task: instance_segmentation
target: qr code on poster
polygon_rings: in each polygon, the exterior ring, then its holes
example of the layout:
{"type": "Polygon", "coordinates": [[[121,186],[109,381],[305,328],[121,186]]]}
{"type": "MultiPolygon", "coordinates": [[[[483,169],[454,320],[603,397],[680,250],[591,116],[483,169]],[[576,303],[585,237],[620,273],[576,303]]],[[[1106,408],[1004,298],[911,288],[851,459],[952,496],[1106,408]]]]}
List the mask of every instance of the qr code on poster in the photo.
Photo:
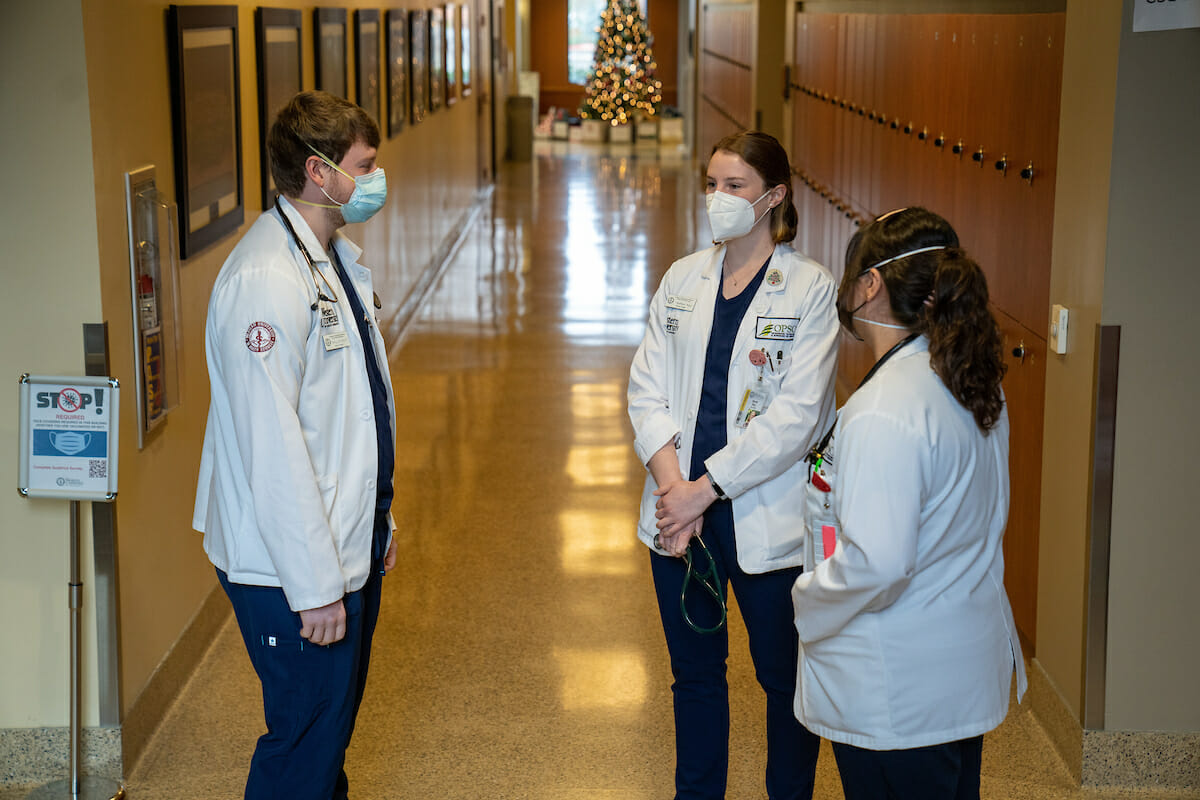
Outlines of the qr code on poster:
{"type": "Polygon", "coordinates": [[[103,459],[89,459],[89,478],[107,478],[107,461],[103,459]]]}

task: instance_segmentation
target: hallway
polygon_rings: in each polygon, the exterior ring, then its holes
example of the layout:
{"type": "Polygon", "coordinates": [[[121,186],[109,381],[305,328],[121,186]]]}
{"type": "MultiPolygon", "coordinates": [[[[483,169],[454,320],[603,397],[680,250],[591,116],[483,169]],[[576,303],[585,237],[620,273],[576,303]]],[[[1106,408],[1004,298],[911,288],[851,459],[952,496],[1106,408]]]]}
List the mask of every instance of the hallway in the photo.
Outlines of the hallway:
{"type": "MultiPolygon", "coordinates": [[[[634,536],[643,471],[633,452],[624,401],[629,362],[642,332],[649,297],[670,261],[699,247],[706,235],[699,178],[692,162],[652,150],[552,149],[540,143],[532,164],[504,164],[496,189],[392,355],[398,426],[395,514],[400,534],[400,565],[387,580],[368,690],[347,764],[353,797],[378,799],[638,800],[670,797],[673,769],[670,675],[645,552],[634,536]]],[[[258,685],[231,618],[127,780],[131,799],[239,798],[254,740],[263,729],[258,685]]],[[[1078,791],[1026,708],[1014,708],[1004,726],[985,740],[983,796],[992,800],[1147,796],[1078,791]]],[[[740,619],[732,613],[730,677],[733,716],[729,798],[763,798],[763,699],[753,675],[740,619]]],[[[817,799],[842,798],[828,745],[819,767],[817,799]]]]}

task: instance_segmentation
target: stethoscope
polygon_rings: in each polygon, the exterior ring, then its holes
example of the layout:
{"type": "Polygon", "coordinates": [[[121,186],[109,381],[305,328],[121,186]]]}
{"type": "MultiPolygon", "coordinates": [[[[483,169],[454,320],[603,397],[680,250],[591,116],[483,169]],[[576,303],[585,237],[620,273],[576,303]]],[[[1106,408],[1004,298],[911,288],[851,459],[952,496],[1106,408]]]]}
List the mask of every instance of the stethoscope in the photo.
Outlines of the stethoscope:
{"type": "Polygon", "coordinates": [[[278,198],[276,198],[275,207],[283,224],[290,234],[304,256],[309,268],[317,294],[318,300],[311,305],[310,309],[316,311],[320,302],[338,304],[338,296],[330,283],[321,271],[316,268],[314,260],[306,247],[297,234],[281,205],[278,198]],[[331,296],[327,296],[322,290],[320,283],[324,283],[331,296]]]}
{"type": "Polygon", "coordinates": [[[701,538],[698,534],[691,541],[684,555],[687,567],[680,593],[680,607],[684,621],[694,631],[701,634],[716,633],[725,626],[727,617],[726,604],[722,587],[713,557],[701,538]],[[695,582],[714,599],[720,610],[720,618],[713,627],[703,627],[694,622],[687,611],[686,602],[689,584],[695,582]],[[702,569],[697,569],[694,548],[697,543],[708,564],[702,569]]]}
{"type": "MultiPolygon", "coordinates": [[[[683,557],[686,563],[686,569],[680,592],[680,607],[682,616],[686,624],[694,631],[701,634],[709,634],[717,632],[725,626],[727,618],[727,608],[721,581],[716,568],[715,561],[700,535],[696,535],[690,540],[683,557]],[[713,627],[703,627],[693,621],[687,609],[687,599],[689,588],[692,583],[696,583],[715,600],[720,612],[720,618],[713,627]],[[698,567],[694,548],[697,544],[707,563],[702,569],[698,567]]],[[[654,547],[661,549],[659,534],[654,537],[654,547]]]]}

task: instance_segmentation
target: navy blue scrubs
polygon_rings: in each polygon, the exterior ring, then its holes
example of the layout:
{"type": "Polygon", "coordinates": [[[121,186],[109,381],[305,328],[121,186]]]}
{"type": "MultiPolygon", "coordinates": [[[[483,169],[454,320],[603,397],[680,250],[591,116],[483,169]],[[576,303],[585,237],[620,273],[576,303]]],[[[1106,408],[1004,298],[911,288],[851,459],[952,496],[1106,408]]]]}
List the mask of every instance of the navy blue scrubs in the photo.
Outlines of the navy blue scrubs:
{"type": "MultiPolygon", "coordinates": [[[[756,674],[767,695],[767,755],[766,788],[770,800],[808,800],[812,795],[820,739],[797,722],[792,711],[799,640],[793,624],[790,590],[801,568],[753,574],[743,572],[737,562],[732,502],[717,500],[705,512],[701,536],[712,555],[723,589],[732,584],[747,631],[756,674]]],[[[729,706],[726,673],[728,637],[726,628],[711,634],[698,634],[683,621],[678,602],[686,569],[684,560],[651,552],[652,571],[672,667],[676,741],[676,800],[718,800],[725,796],[728,767],[729,706]]],[[[737,331],[765,276],[768,260],[738,296],[727,299],[718,291],[708,345],[689,474],[693,479],[706,473],[705,460],[727,445],[728,375],[737,331]]],[[[712,597],[693,587],[688,596],[688,613],[699,627],[712,627],[720,617],[712,597]]],[[[698,566],[706,563],[701,551],[693,547],[698,566]]]]}
{"type": "Polygon", "coordinates": [[[346,614],[346,637],[330,646],[317,646],[300,637],[301,616],[290,609],[281,588],[231,583],[220,569],[217,576],[231,601],[251,661],[262,683],[266,733],[259,739],[252,759],[245,791],[245,800],[347,800],[349,788],[343,764],[366,684],[372,641],[379,613],[383,567],[390,530],[389,512],[393,494],[394,443],[385,382],[372,345],[369,316],[336,254],[331,252],[337,273],[352,310],[357,333],[364,346],[365,367],[372,394],[378,450],[377,496],[372,543],[372,567],[364,588],[343,597],[346,614]]]}

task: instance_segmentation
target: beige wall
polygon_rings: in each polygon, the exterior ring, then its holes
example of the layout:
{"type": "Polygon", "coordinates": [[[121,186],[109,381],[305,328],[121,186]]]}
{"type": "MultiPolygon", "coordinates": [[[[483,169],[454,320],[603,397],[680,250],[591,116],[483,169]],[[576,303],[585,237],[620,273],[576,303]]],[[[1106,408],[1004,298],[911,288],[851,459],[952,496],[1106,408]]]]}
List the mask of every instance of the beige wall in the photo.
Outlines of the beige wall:
{"type": "MultiPolygon", "coordinates": [[[[313,88],[312,7],[285,3],[239,2],[243,184],[247,225],[180,264],[180,403],[139,452],[137,446],[124,172],[148,164],[157,165],[159,189],[174,196],[172,132],[163,3],[138,0],[29,0],[11,5],[3,35],[4,109],[23,126],[6,125],[2,135],[18,191],[5,192],[3,211],[4,274],[10,298],[19,300],[9,312],[10,343],[2,353],[14,386],[0,409],[7,453],[15,452],[15,381],[21,371],[82,373],[81,322],[108,321],[112,370],[127,390],[121,417],[120,491],[117,506],[122,713],[127,712],[217,582],[189,523],[209,395],[202,333],[208,294],[224,258],[260,210],[254,7],[261,5],[303,8],[304,87],[313,88]]],[[[382,321],[391,317],[458,227],[478,195],[477,105],[483,83],[477,76],[475,93],[381,143],[379,160],[389,177],[389,203],[379,217],[348,232],[365,247],[364,262],[374,267],[382,321]]],[[[39,501],[21,501],[11,492],[4,494],[0,565],[0,600],[31,612],[19,616],[8,637],[31,644],[28,658],[5,658],[0,665],[0,728],[66,725],[66,508],[39,501]]],[[[92,690],[84,723],[94,725],[98,714],[92,690]]],[[[16,466],[6,459],[3,469],[14,487],[16,466]]],[[[380,8],[378,3],[341,3],[351,8],[380,8]]],[[[404,9],[437,5],[431,2],[405,2],[404,9]]],[[[95,667],[84,672],[95,683],[95,667]]]]}
{"type": "Polygon", "coordinates": [[[1196,679],[1200,657],[1200,584],[1195,575],[1200,558],[1196,484],[1200,471],[1200,427],[1196,412],[1200,381],[1195,305],[1200,293],[1200,263],[1194,230],[1200,201],[1200,112],[1194,80],[1200,73],[1200,29],[1132,33],[1132,4],[1126,3],[1120,43],[1102,322],[1121,327],[1109,590],[1108,647],[1104,728],[1110,730],[1200,732],[1200,683],[1196,679]]]}
{"type": "Polygon", "coordinates": [[[1049,355],[1045,417],[1037,659],[1076,719],[1082,719],[1087,546],[1096,324],[1120,325],[1121,337],[1114,478],[1103,730],[1200,732],[1200,690],[1194,679],[1200,644],[1194,611],[1200,604],[1193,566],[1200,558],[1192,484],[1200,469],[1200,430],[1193,411],[1197,387],[1192,300],[1200,289],[1197,251],[1189,235],[1200,195],[1200,160],[1194,144],[1200,136],[1200,110],[1177,81],[1200,70],[1200,29],[1132,34],[1131,5],[1115,0],[1072,0],[1068,3],[1051,298],[1073,312],[1068,355],[1049,355]]]}
{"type": "Polygon", "coordinates": [[[1095,326],[1100,322],[1104,285],[1104,252],[1107,240],[1108,192],[1122,0],[1072,0],[1067,7],[1050,293],[1050,303],[1066,305],[1073,315],[1067,355],[1047,354],[1039,560],[1037,658],[1077,720],[1081,715],[1086,547],[1091,459],[1095,326]]]}
{"type": "MultiPolygon", "coordinates": [[[[21,499],[17,493],[17,380],[22,373],[83,375],[82,323],[101,322],[97,255],[95,251],[96,209],[92,186],[88,92],[78,0],[45,0],[6,7],[0,39],[0,103],[7,120],[0,130],[0,150],[7,161],[8,189],[0,194],[0,271],[5,292],[4,343],[0,350],[0,376],[8,386],[0,392],[0,580],[0,606],[8,610],[4,651],[0,664],[0,729],[68,724],[68,502],[21,499]]],[[[93,600],[88,590],[83,611],[84,653],[95,654],[93,600]]],[[[90,667],[84,689],[84,722],[96,725],[95,668],[90,667]]],[[[86,590],[92,588],[90,557],[84,557],[82,571],[86,590]]],[[[90,517],[85,503],[83,542],[90,538],[90,517]]]]}

